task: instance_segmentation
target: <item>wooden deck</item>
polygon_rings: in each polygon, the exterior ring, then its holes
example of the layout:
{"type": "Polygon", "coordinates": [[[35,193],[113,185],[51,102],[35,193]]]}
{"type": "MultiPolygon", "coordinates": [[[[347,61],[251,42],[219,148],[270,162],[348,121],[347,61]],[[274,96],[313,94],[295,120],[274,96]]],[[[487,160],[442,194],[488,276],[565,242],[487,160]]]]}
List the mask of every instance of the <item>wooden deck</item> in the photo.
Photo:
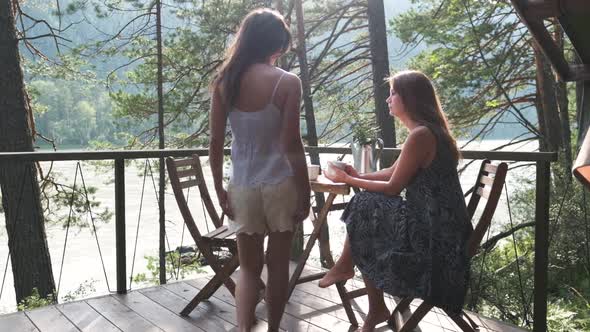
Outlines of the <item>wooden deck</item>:
{"type": "MultiPolygon", "coordinates": [[[[57,332],[78,331],[131,331],[135,332],[160,331],[232,331],[236,326],[235,301],[225,287],[220,288],[208,302],[201,303],[188,318],[183,318],[178,314],[206,283],[210,276],[197,279],[137,290],[125,295],[111,295],[0,316],[0,331],[12,332],[23,331],[53,331],[57,332]]],[[[336,288],[320,289],[314,282],[297,286],[286,308],[281,327],[285,331],[355,331],[348,322],[343,308],[340,304],[336,288]]],[[[443,314],[437,311],[427,315],[416,331],[429,332],[442,332],[459,331],[455,324],[443,314]]],[[[471,315],[481,327],[480,331],[495,331],[520,332],[525,330],[490,319],[471,315]]],[[[255,331],[266,331],[266,312],[264,302],[257,307],[258,322],[255,331]]],[[[367,311],[368,305],[366,297],[355,299],[353,306],[358,316],[362,319],[367,311]]],[[[353,289],[362,286],[362,282],[353,279],[346,286],[353,289]]],[[[376,331],[390,331],[387,325],[383,324],[376,331]]],[[[305,268],[304,275],[317,272],[317,270],[305,268]]],[[[393,299],[388,299],[390,310],[394,304],[393,299]]],[[[420,301],[416,301],[413,306],[417,305],[420,301]]]]}

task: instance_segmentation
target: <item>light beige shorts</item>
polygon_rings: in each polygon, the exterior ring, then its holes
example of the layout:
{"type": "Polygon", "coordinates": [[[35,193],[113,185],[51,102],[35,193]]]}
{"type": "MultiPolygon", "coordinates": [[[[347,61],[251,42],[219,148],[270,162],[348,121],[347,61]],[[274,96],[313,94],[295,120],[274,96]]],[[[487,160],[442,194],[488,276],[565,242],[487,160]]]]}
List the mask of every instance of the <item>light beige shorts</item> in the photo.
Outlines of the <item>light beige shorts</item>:
{"type": "Polygon", "coordinates": [[[297,206],[297,197],[295,181],[293,177],[289,177],[277,184],[271,184],[252,187],[242,187],[230,184],[228,190],[230,206],[234,215],[234,220],[229,220],[229,227],[238,234],[242,233],[253,234],[265,234],[271,232],[294,231],[294,216],[297,206]]]}

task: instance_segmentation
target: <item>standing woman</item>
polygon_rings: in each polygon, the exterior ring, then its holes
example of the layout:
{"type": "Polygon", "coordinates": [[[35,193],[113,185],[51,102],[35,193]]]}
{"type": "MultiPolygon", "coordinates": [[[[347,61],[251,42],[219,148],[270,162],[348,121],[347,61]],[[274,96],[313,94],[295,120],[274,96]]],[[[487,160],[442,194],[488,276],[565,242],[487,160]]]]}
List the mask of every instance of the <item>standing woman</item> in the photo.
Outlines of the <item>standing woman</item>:
{"type": "Polygon", "coordinates": [[[267,9],[258,9],[249,13],[244,19],[212,84],[212,106],[210,116],[210,161],[216,193],[221,207],[230,220],[230,227],[236,231],[240,264],[240,270],[236,290],[236,302],[238,326],[239,331],[249,331],[254,323],[259,290],[258,282],[264,263],[264,236],[269,236],[266,258],[268,277],[265,299],[267,304],[269,331],[278,331],[280,322],[287,299],[288,290],[290,246],[295,226],[308,216],[310,205],[310,191],[303,145],[300,134],[299,119],[301,84],[297,76],[274,66],[276,60],[290,48],[291,38],[290,32],[281,15],[275,11],[267,9]],[[227,192],[223,187],[223,150],[227,118],[230,123],[233,138],[231,156],[233,170],[227,192]]]}
{"type": "Polygon", "coordinates": [[[357,265],[363,276],[369,295],[369,311],[362,328],[363,332],[373,331],[376,325],[387,320],[390,314],[383,298],[383,292],[398,296],[427,299],[434,305],[441,307],[451,314],[460,314],[467,288],[469,265],[466,244],[472,230],[456,169],[460,155],[455,140],[451,134],[433,85],[427,76],[417,71],[404,71],[390,78],[390,95],[387,100],[391,115],[399,119],[409,132],[398,159],[391,167],[369,174],[359,174],[349,165],[345,171],[334,169],[333,175],[326,174],[332,181],[345,183],[367,190],[354,196],[343,213],[342,219],[347,225],[348,238],[339,261],[320,282],[320,286],[326,287],[336,282],[350,278],[354,275],[353,264],[357,265]],[[405,199],[399,195],[406,188],[405,199]]]}

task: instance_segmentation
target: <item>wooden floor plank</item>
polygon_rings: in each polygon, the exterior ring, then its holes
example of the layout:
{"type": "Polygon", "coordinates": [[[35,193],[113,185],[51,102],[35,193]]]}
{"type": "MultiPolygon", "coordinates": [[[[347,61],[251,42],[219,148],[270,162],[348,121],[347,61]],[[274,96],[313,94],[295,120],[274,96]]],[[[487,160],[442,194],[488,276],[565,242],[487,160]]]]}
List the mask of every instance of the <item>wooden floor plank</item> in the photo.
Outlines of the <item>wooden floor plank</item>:
{"type": "MultiPolygon", "coordinates": [[[[198,308],[203,309],[229,322],[234,325],[237,325],[237,321],[235,307],[221,301],[213,297],[207,301],[204,301],[199,304],[198,308]]],[[[178,282],[165,285],[164,287],[172,292],[188,301],[192,300],[199,290],[191,286],[184,282],[178,282]]]]}
{"type": "Polygon", "coordinates": [[[118,332],[122,331],[109,321],[84,301],[77,301],[58,305],[56,308],[82,331],[87,332],[93,331],[110,332],[118,332]]]}
{"type": "MultiPolygon", "coordinates": [[[[291,300],[303,303],[302,301],[308,301],[309,305],[322,312],[336,316],[341,319],[348,320],[341,303],[340,297],[335,286],[324,288],[317,287],[317,282],[311,282],[297,285],[293,294],[291,300]],[[342,310],[336,310],[331,312],[321,307],[322,302],[333,303],[334,306],[338,306],[342,310]],[[299,295],[297,291],[302,292],[299,295]]],[[[423,319],[418,326],[421,331],[434,332],[443,332],[460,331],[456,324],[437,308],[433,308],[423,319]]],[[[360,325],[365,317],[368,309],[368,299],[366,295],[352,300],[352,306],[360,325]]],[[[348,281],[346,286],[349,291],[365,287],[363,281],[356,278],[348,281]]],[[[394,309],[397,303],[393,297],[386,294],[385,301],[390,310],[394,309]]],[[[304,271],[308,274],[316,273],[322,271],[319,269],[306,267],[304,271]]],[[[412,303],[411,310],[412,312],[421,304],[422,300],[416,299],[412,303]]],[[[487,331],[482,328],[482,332],[487,331]]]]}
{"type": "Polygon", "coordinates": [[[123,295],[111,295],[116,299],[129,308],[145,318],[165,332],[182,332],[205,331],[201,328],[195,326],[186,320],[173,313],[168,310],[139,292],[133,292],[123,295]]]}
{"type": "Polygon", "coordinates": [[[120,329],[125,332],[162,332],[162,330],[143,317],[126,306],[111,296],[107,296],[99,298],[86,300],[89,305],[120,329]]]}
{"type": "MultiPolygon", "coordinates": [[[[348,321],[348,317],[343,307],[338,293],[335,287],[336,286],[322,289],[317,286],[317,281],[301,284],[296,286],[289,301],[299,303],[316,309],[322,312],[336,317],[343,320],[348,321]]],[[[357,317],[362,320],[366,315],[368,306],[368,302],[365,298],[354,299],[351,303],[357,317]],[[360,304],[356,303],[360,299],[360,304]],[[362,304],[366,304],[363,309],[362,304]]],[[[311,268],[306,267],[300,276],[315,274],[322,270],[311,268]]],[[[267,279],[266,265],[262,274],[263,281],[267,279]]],[[[290,266],[291,275],[296,265],[293,261],[290,266]]],[[[349,288],[349,290],[357,289],[358,287],[349,288]]],[[[235,276],[237,277],[238,270],[235,276]]]]}
{"type": "MultiPolygon", "coordinates": [[[[310,331],[314,330],[347,331],[351,325],[330,315],[320,315],[322,318],[315,317],[315,309],[296,303],[288,303],[285,309],[285,313],[281,322],[281,328],[290,331],[310,331]],[[306,319],[302,319],[303,314],[309,317],[306,319]]],[[[220,288],[213,296],[227,303],[235,305],[235,301],[232,296],[226,288],[220,288]]],[[[190,285],[200,289],[207,283],[208,279],[204,278],[200,278],[186,282],[190,285]]],[[[266,309],[263,303],[257,307],[257,316],[265,320],[267,319],[266,309]]]]}
{"type": "Polygon", "coordinates": [[[1,316],[0,317],[0,331],[30,332],[37,332],[39,331],[27,316],[22,312],[15,313],[1,316]]]}
{"type": "MultiPolygon", "coordinates": [[[[204,278],[138,290],[125,295],[113,295],[38,309],[26,312],[0,316],[0,331],[58,331],[143,332],[207,331],[215,332],[236,331],[236,315],[235,300],[225,287],[221,287],[208,301],[204,301],[187,317],[181,317],[179,313],[207,282],[211,275],[204,278]]],[[[281,331],[310,332],[345,331],[353,329],[340,302],[340,298],[335,287],[320,289],[316,281],[296,286],[281,322],[281,331]]],[[[422,321],[416,331],[425,332],[459,332],[458,327],[440,309],[434,308],[422,321]]],[[[482,317],[471,312],[471,316],[481,328],[481,332],[522,332],[526,330],[496,320],[482,317]]],[[[263,300],[257,307],[256,314],[259,322],[252,331],[266,331],[268,326],[266,304],[263,300]]],[[[353,305],[357,318],[361,323],[368,308],[367,296],[356,299],[353,305]]],[[[351,290],[363,287],[363,282],[355,278],[346,285],[351,290]]],[[[386,302],[390,310],[395,307],[396,301],[388,298],[386,302]]],[[[306,268],[302,275],[317,273],[318,269],[306,268]]],[[[422,301],[417,299],[412,302],[410,309],[415,310],[422,301]]],[[[386,324],[381,324],[375,331],[390,331],[386,324]]]]}
{"type": "Polygon", "coordinates": [[[475,320],[477,324],[477,322],[481,322],[480,326],[481,326],[489,331],[500,332],[522,332],[523,329],[491,318],[483,317],[479,317],[479,320],[475,320]]]}
{"type": "MultiPolygon", "coordinates": [[[[212,313],[221,318],[230,322],[235,325],[237,325],[236,309],[235,306],[219,299],[213,295],[209,300],[201,302],[198,307],[203,308],[208,308],[212,313]]],[[[187,300],[191,300],[198,293],[199,289],[192,286],[184,282],[177,282],[163,286],[167,289],[187,300]]],[[[260,320],[257,324],[257,329],[265,330],[268,326],[266,320],[260,320]]]]}
{"type": "Polygon", "coordinates": [[[56,308],[55,306],[47,306],[42,308],[36,309],[29,311],[25,311],[25,313],[37,328],[42,332],[62,332],[79,331],[79,329],[71,322],[60,312],[56,308]]]}
{"type": "MultiPolygon", "coordinates": [[[[232,329],[235,325],[215,315],[211,310],[206,310],[211,308],[211,306],[199,306],[189,316],[184,318],[191,323],[207,331],[226,331],[232,329]]],[[[184,307],[188,304],[188,301],[165,288],[161,287],[153,287],[147,289],[139,290],[142,294],[161,305],[180,317],[180,313],[184,307]]]]}

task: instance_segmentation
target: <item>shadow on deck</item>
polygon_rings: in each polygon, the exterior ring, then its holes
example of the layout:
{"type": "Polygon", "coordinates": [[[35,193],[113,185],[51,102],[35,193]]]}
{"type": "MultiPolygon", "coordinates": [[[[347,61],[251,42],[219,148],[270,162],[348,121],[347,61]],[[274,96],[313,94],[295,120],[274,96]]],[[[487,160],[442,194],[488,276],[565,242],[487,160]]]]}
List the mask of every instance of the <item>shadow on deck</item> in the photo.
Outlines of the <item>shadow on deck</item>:
{"type": "MultiPolygon", "coordinates": [[[[0,331],[54,331],[58,332],[77,331],[163,331],[167,332],[180,331],[229,331],[234,329],[236,324],[235,303],[230,293],[223,287],[218,290],[210,300],[202,303],[185,319],[178,314],[206,283],[211,275],[200,278],[137,290],[124,295],[110,295],[0,316],[0,331]]],[[[335,287],[320,289],[314,282],[297,286],[287,306],[282,321],[281,328],[286,331],[355,331],[349,322],[335,287]]],[[[415,331],[430,332],[461,331],[448,317],[435,309],[426,316],[415,331]]],[[[498,331],[519,332],[525,330],[491,319],[472,314],[470,315],[480,327],[480,331],[498,331]]],[[[356,315],[364,318],[368,308],[368,302],[365,296],[352,301],[356,315]]],[[[265,303],[261,302],[257,309],[258,322],[255,331],[266,331],[266,314],[265,303]]],[[[362,282],[356,279],[348,282],[347,286],[351,289],[362,287],[362,282]]],[[[302,275],[319,272],[315,269],[306,268],[302,275]]],[[[376,331],[390,331],[387,325],[383,324],[376,331]]],[[[391,310],[395,301],[390,298],[386,300],[391,310]]],[[[421,301],[416,301],[412,305],[414,310],[421,301]]]]}

